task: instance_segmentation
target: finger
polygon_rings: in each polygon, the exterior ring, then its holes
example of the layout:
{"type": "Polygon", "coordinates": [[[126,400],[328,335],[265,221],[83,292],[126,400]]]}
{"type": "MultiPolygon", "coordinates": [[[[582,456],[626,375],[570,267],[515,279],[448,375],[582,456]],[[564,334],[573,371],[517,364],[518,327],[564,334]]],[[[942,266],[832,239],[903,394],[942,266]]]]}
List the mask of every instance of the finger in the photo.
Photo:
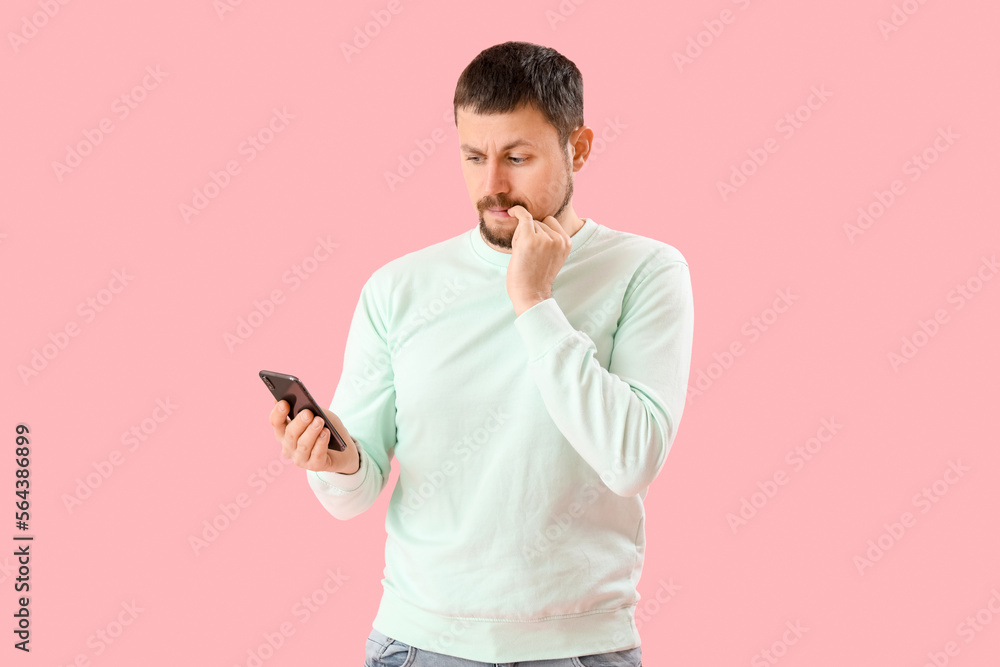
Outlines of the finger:
{"type": "Polygon", "coordinates": [[[553,230],[565,240],[571,243],[571,238],[559,220],[553,216],[548,216],[541,221],[543,223],[553,230]]]}
{"type": "Polygon", "coordinates": [[[286,424],[283,442],[283,447],[287,448],[290,454],[290,458],[298,465],[299,461],[303,458],[300,454],[299,449],[299,439],[305,431],[310,422],[310,414],[308,410],[303,410],[292,420],[286,424]]]}
{"type": "Polygon", "coordinates": [[[323,428],[323,417],[314,417],[306,426],[303,430],[297,441],[299,449],[305,453],[305,458],[308,459],[313,447],[316,443],[316,438],[320,433],[323,428]]]}
{"type": "Polygon", "coordinates": [[[307,463],[307,467],[311,469],[317,469],[325,467],[328,456],[328,447],[330,435],[328,428],[323,427],[321,432],[317,438],[311,454],[307,463]]]}
{"type": "Polygon", "coordinates": [[[537,231],[535,227],[535,222],[530,214],[523,206],[517,205],[507,210],[508,214],[515,216],[518,220],[518,228],[523,226],[525,230],[533,232],[537,231]]]}
{"type": "Polygon", "coordinates": [[[278,401],[270,413],[269,420],[273,428],[274,433],[279,442],[283,440],[285,431],[285,427],[287,412],[287,404],[283,401],[278,401]]]}
{"type": "Polygon", "coordinates": [[[556,229],[552,227],[551,223],[547,223],[544,221],[536,221],[538,232],[540,234],[551,240],[556,240],[560,238],[560,234],[556,229]]]}
{"type": "Polygon", "coordinates": [[[286,423],[284,435],[282,442],[282,450],[285,455],[294,462],[296,461],[297,441],[305,427],[299,420],[295,419],[286,423]]]}
{"type": "Polygon", "coordinates": [[[273,426],[271,427],[276,427],[284,422],[284,419],[281,417],[282,413],[280,402],[276,402],[269,414],[269,423],[273,426]]]}
{"type": "Polygon", "coordinates": [[[317,438],[320,433],[323,426],[323,421],[320,417],[316,417],[307,427],[297,440],[296,451],[293,459],[303,467],[307,465],[315,446],[317,438]]]}
{"type": "Polygon", "coordinates": [[[283,431],[286,418],[288,415],[288,403],[284,401],[277,401],[275,405],[270,413],[269,418],[270,422],[273,427],[281,426],[283,431]]]}

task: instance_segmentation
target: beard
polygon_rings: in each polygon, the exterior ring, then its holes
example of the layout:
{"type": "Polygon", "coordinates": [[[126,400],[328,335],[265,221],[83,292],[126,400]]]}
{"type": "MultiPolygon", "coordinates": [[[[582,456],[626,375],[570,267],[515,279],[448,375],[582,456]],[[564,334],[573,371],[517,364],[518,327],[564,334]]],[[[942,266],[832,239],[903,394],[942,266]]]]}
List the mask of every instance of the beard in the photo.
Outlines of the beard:
{"type": "MultiPolygon", "coordinates": [[[[516,218],[511,218],[508,223],[510,227],[509,232],[493,228],[485,222],[484,212],[492,208],[508,209],[517,205],[522,205],[527,211],[527,206],[521,202],[509,198],[502,193],[480,205],[479,210],[479,227],[482,237],[490,244],[497,247],[512,250],[512,239],[516,226],[516,218]]],[[[566,182],[565,193],[561,204],[556,212],[552,215],[557,218],[565,210],[572,198],[573,192],[573,183],[572,172],[568,158],[564,159],[566,182]]]]}

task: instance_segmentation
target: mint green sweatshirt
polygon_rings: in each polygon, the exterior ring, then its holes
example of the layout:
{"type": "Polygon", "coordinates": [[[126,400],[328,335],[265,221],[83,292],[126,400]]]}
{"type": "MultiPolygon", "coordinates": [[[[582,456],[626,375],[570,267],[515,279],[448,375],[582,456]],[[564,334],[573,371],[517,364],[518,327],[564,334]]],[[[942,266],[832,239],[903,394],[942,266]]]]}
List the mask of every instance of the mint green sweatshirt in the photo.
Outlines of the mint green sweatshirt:
{"type": "Polygon", "coordinates": [[[347,336],[342,374],[331,405],[361,449],[361,468],[352,475],[307,471],[308,484],[324,507],[337,519],[348,520],[370,508],[387,482],[394,455],[400,471],[387,508],[383,594],[373,627],[390,637],[421,649],[484,662],[508,662],[562,658],[634,648],[641,643],[634,617],[645,551],[644,500],[675,439],[685,402],[693,335],[693,300],[688,264],[678,249],[659,241],[610,229],[586,218],[547,299],[516,316],[504,282],[511,255],[489,247],[476,228],[384,264],[364,284],[347,336]]]}

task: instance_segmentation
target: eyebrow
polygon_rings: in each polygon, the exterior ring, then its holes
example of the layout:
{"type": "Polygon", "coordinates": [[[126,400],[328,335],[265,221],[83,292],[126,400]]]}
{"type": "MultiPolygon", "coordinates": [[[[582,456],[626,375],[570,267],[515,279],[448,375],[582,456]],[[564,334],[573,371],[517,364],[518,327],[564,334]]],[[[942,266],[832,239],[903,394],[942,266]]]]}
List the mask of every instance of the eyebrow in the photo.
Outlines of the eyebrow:
{"type": "MultiPolygon", "coordinates": [[[[532,148],[536,148],[535,144],[529,141],[523,139],[519,139],[509,143],[502,148],[502,153],[521,145],[527,146],[532,148]]],[[[485,154],[484,152],[467,144],[462,144],[460,148],[465,152],[469,152],[481,154],[485,154]]]]}

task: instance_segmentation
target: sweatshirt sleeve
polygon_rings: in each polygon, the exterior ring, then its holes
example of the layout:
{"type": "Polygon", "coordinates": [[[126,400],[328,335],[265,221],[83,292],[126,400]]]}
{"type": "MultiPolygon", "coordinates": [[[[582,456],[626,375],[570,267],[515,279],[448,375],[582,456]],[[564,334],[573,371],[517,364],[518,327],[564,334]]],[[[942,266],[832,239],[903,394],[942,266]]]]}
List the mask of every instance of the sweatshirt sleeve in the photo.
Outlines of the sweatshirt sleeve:
{"type": "Polygon", "coordinates": [[[617,495],[630,496],[642,493],[659,473],[675,438],[686,399],[693,338],[693,301],[690,274],[686,261],[660,256],[649,262],[624,293],[620,317],[607,370],[599,364],[593,339],[573,327],[553,297],[549,298],[522,312],[514,321],[528,352],[528,369],[556,426],[583,458],[617,495]]]}
{"type": "Polygon", "coordinates": [[[355,517],[372,506],[389,478],[391,461],[396,443],[395,415],[395,390],[384,317],[376,302],[373,280],[369,279],[363,288],[351,322],[345,346],[343,369],[330,409],[341,419],[358,448],[362,466],[353,474],[307,471],[308,484],[324,507],[336,518],[346,520],[355,517]]]}

